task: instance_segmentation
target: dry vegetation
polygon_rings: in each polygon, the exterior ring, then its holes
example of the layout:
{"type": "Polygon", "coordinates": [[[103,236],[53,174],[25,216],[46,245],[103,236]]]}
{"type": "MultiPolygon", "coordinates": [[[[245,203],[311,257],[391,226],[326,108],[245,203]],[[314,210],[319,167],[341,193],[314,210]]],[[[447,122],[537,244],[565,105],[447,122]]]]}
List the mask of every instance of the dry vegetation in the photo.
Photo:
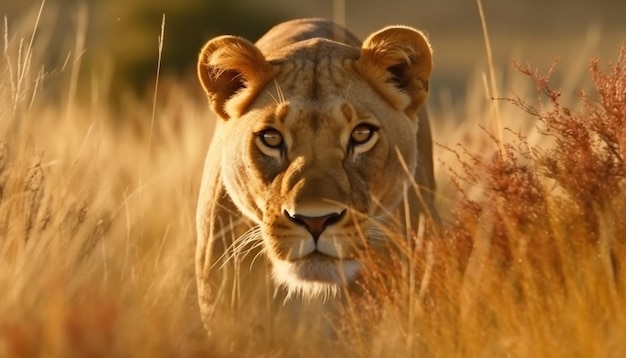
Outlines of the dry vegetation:
{"type": "MultiPolygon", "coordinates": [[[[225,323],[217,335],[207,340],[196,305],[193,270],[194,214],[200,172],[211,131],[210,114],[197,88],[171,83],[161,84],[153,118],[151,100],[129,102],[118,111],[108,107],[106,88],[95,80],[86,102],[75,100],[78,60],[66,69],[47,71],[37,60],[45,44],[32,44],[7,31],[0,67],[0,327],[0,357],[48,357],[273,356],[332,352],[366,356],[545,356],[618,357],[626,351],[626,295],[624,281],[626,186],[626,46],[615,64],[604,70],[597,60],[588,67],[596,90],[578,95],[578,104],[570,108],[561,103],[560,94],[549,87],[549,76],[519,67],[537,88],[538,99],[509,98],[518,109],[502,119],[505,124],[523,120],[530,114],[537,121],[542,140],[530,142],[524,133],[513,132],[504,143],[488,130],[467,124],[462,127],[475,145],[447,148],[448,157],[459,158],[443,163],[440,176],[451,175],[460,199],[442,206],[452,219],[442,230],[423,230],[412,242],[401,241],[400,257],[391,264],[372,261],[363,281],[367,292],[347,306],[335,334],[322,333],[325,345],[314,346],[313,331],[291,336],[262,332],[248,325],[243,315],[234,327],[225,323]]],[[[468,113],[468,117],[490,120],[489,112],[468,113]]]]}

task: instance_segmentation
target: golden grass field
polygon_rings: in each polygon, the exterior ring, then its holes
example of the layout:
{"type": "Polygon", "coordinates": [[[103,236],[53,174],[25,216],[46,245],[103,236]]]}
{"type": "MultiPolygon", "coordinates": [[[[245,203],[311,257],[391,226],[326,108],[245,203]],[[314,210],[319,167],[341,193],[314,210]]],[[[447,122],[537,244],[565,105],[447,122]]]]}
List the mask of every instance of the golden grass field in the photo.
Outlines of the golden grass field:
{"type": "Polygon", "coordinates": [[[243,315],[234,322],[216,322],[219,333],[207,339],[197,308],[193,267],[195,236],[195,209],[203,160],[210,141],[214,118],[198,86],[161,78],[153,97],[126,100],[118,109],[109,106],[106,75],[91,74],[91,87],[80,86],[80,40],[65,68],[45,69],[40,61],[41,47],[29,37],[6,32],[0,63],[0,331],[0,357],[100,357],[301,356],[335,354],[348,356],[503,357],[621,357],[626,351],[626,288],[624,282],[626,191],[626,47],[615,49],[615,58],[589,63],[589,90],[579,97],[561,98],[549,88],[544,72],[521,66],[511,85],[520,96],[498,101],[488,100],[484,88],[495,89],[489,80],[479,81],[457,114],[433,109],[438,160],[439,208],[446,219],[442,228],[422,231],[415,241],[405,244],[396,265],[386,266],[373,261],[364,281],[370,292],[354,299],[334,321],[336,333],[288,331],[275,326],[255,327],[243,315]],[[397,277],[391,284],[380,277],[397,277]]]}

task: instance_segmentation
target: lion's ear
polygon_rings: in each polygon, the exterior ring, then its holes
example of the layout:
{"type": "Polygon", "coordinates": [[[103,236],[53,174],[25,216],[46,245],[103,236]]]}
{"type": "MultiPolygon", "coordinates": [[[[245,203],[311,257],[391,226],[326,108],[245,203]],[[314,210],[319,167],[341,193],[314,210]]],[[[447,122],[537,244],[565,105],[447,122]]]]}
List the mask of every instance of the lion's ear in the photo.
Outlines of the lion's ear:
{"type": "Polygon", "coordinates": [[[232,36],[222,36],[210,40],[201,51],[198,62],[198,76],[209,98],[213,110],[223,119],[227,119],[240,116],[247,108],[258,93],[272,77],[273,71],[271,65],[267,62],[259,49],[247,40],[232,36]]]}
{"type": "Polygon", "coordinates": [[[412,28],[403,26],[390,26],[372,34],[364,41],[361,51],[361,56],[357,63],[357,69],[366,77],[379,93],[385,97],[394,107],[405,112],[410,115],[415,115],[427,96],[428,88],[428,82],[432,68],[432,54],[429,42],[421,32],[412,28]]]}

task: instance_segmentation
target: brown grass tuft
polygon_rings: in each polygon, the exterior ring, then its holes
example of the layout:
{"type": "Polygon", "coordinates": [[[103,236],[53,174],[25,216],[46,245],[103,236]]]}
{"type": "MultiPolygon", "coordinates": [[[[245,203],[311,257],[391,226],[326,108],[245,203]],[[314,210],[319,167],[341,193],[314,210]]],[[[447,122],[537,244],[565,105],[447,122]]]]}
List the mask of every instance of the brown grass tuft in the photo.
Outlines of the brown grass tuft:
{"type": "Polygon", "coordinates": [[[389,262],[373,263],[374,268],[367,272],[364,285],[370,289],[364,297],[356,298],[345,325],[352,344],[359,347],[365,344],[369,350],[362,355],[407,354],[433,356],[613,356],[624,348],[626,295],[623,285],[624,240],[621,234],[626,226],[620,218],[625,208],[623,147],[626,139],[624,129],[626,76],[626,45],[621,51],[616,65],[610,66],[608,73],[601,72],[598,60],[590,62],[589,69],[596,93],[579,93],[580,108],[572,110],[561,103],[561,95],[549,87],[550,71],[545,76],[516,64],[516,70],[531,78],[541,101],[535,106],[517,96],[506,100],[538,119],[539,131],[546,138],[533,146],[525,135],[508,130],[515,139],[504,144],[483,128],[482,132],[493,144],[492,154],[479,154],[463,147],[459,150],[448,149],[460,160],[457,170],[450,164],[453,181],[461,196],[453,212],[452,222],[442,230],[425,230],[425,236],[408,243],[399,237],[400,255],[389,262]],[[403,277],[388,284],[388,277],[397,277],[403,277]]]}

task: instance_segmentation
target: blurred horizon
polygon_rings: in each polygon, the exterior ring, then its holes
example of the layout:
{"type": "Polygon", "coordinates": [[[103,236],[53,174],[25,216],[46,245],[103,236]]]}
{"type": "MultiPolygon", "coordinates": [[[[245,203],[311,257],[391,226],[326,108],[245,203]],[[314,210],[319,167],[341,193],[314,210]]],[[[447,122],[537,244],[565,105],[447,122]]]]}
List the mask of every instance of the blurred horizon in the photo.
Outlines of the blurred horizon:
{"type": "MultiPolygon", "coordinates": [[[[435,66],[432,80],[433,98],[445,92],[452,102],[464,97],[472,78],[488,69],[483,35],[478,7],[475,1],[451,0],[411,2],[404,0],[346,2],[329,0],[317,2],[268,0],[261,3],[252,0],[218,1],[189,1],[174,4],[163,0],[138,0],[123,2],[109,2],[101,0],[49,0],[45,2],[37,36],[45,39],[46,69],[56,69],[63,65],[69,55],[64,49],[74,49],[77,36],[83,31],[86,36],[82,69],[90,78],[95,71],[109,74],[112,88],[135,88],[139,94],[153,83],[158,55],[158,41],[163,13],[166,19],[161,76],[192,78],[195,71],[196,54],[205,41],[220,34],[235,34],[254,41],[272,26],[284,20],[302,17],[339,18],[354,33],[361,38],[387,25],[398,24],[413,26],[427,33],[434,49],[435,66]],[[83,16],[82,29],[80,17],[81,12],[83,16]]],[[[590,57],[599,57],[606,62],[615,62],[621,44],[626,43],[626,24],[623,20],[626,2],[617,0],[585,1],[525,1],[504,0],[483,2],[495,66],[501,81],[510,72],[512,60],[546,71],[557,58],[565,74],[581,72],[581,77],[587,73],[585,65],[590,57]]],[[[41,2],[34,0],[0,3],[0,13],[6,17],[9,39],[13,36],[28,38],[28,31],[32,31],[41,2]]],[[[554,77],[560,79],[558,67],[554,77]]]]}

